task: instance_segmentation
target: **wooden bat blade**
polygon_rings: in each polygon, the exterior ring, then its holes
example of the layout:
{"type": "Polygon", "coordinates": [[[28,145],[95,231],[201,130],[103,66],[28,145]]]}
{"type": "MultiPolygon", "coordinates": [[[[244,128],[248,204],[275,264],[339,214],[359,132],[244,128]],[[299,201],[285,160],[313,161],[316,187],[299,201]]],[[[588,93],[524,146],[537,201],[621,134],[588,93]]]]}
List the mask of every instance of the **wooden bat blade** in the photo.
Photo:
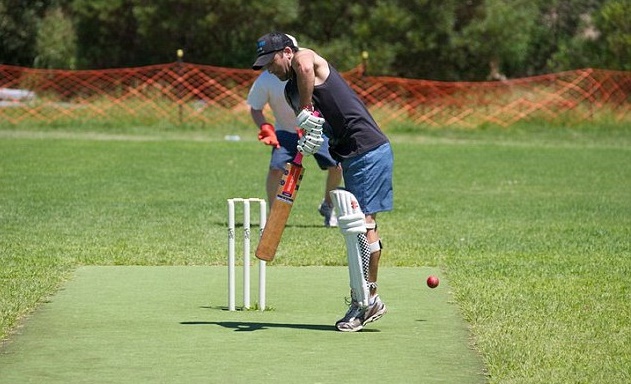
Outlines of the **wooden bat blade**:
{"type": "Polygon", "coordinates": [[[275,201],[272,206],[272,210],[271,210],[255,253],[256,257],[262,260],[269,261],[273,260],[280,242],[281,238],[292,208],[292,205],[281,201],[275,201]]]}
{"type": "Polygon", "coordinates": [[[304,169],[300,164],[300,158],[286,166],[285,171],[277,192],[276,198],[272,204],[269,217],[267,221],[255,252],[256,257],[262,260],[268,261],[272,261],[274,258],[294,202],[304,173],[304,169]]]}

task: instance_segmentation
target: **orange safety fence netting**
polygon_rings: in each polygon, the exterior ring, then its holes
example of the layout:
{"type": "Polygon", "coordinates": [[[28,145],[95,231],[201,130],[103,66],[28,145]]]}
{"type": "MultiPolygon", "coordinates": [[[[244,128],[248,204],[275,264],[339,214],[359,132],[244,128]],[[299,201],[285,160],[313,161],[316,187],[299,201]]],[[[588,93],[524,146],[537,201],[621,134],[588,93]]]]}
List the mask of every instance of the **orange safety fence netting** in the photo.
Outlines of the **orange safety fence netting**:
{"type": "MultiPolygon", "coordinates": [[[[152,66],[104,70],[46,70],[0,65],[0,123],[20,124],[34,121],[48,123],[98,122],[148,125],[156,123],[213,125],[218,124],[252,124],[245,100],[251,84],[259,73],[251,70],[224,68],[176,62],[152,66]]],[[[631,121],[631,72],[585,69],[499,82],[444,82],[401,78],[364,76],[359,68],[343,74],[371,111],[383,129],[404,125],[475,127],[486,124],[509,126],[522,120],[559,121],[570,123],[599,119],[621,122],[631,121]]]]}

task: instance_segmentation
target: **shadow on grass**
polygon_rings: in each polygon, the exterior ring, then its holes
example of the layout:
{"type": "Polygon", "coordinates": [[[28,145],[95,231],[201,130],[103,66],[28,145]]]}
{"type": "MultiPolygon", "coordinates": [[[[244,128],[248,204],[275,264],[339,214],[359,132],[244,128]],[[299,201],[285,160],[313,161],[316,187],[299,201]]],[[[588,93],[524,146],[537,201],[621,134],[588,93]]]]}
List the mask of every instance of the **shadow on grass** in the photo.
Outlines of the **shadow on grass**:
{"type": "MultiPolygon", "coordinates": [[[[275,328],[299,329],[317,331],[332,331],[337,332],[336,328],[331,325],[307,324],[272,323],[244,322],[222,322],[200,321],[191,321],[189,322],[179,322],[183,325],[216,325],[236,331],[241,332],[247,332],[275,328]]],[[[379,332],[379,330],[372,329],[368,330],[365,329],[361,332],[379,332]]]]}
{"type": "MultiPolygon", "coordinates": [[[[332,227],[327,227],[321,224],[286,224],[286,226],[284,227],[291,228],[300,228],[311,229],[318,228],[329,229],[332,227]]],[[[218,222],[220,221],[216,221],[213,223],[217,226],[222,227],[227,227],[227,223],[224,221],[218,222]]],[[[251,223],[251,227],[258,227],[259,224],[258,221],[252,221],[251,223]]],[[[243,223],[235,223],[235,228],[241,228],[243,227],[243,223]]]]}

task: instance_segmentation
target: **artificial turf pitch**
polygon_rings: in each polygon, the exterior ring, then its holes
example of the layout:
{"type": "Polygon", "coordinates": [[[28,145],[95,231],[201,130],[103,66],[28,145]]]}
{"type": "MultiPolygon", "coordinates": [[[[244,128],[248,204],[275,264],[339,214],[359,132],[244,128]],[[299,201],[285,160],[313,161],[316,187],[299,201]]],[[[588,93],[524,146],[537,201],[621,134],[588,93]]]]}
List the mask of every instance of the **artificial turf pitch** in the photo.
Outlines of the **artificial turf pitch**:
{"type": "MultiPolygon", "coordinates": [[[[424,285],[428,274],[440,274],[439,270],[431,268],[380,268],[380,292],[389,312],[379,321],[367,325],[361,333],[343,333],[335,331],[333,324],[347,310],[343,299],[347,291],[348,271],[343,267],[287,267],[267,265],[267,311],[227,311],[227,267],[81,267],[59,292],[37,310],[0,351],[0,383],[330,383],[485,383],[482,360],[472,348],[466,325],[453,302],[446,279],[434,290],[424,285]]],[[[252,281],[252,304],[257,302],[257,282],[252,281]]],[[[242,302],[238,292],[237,305],[242,302]]]]}

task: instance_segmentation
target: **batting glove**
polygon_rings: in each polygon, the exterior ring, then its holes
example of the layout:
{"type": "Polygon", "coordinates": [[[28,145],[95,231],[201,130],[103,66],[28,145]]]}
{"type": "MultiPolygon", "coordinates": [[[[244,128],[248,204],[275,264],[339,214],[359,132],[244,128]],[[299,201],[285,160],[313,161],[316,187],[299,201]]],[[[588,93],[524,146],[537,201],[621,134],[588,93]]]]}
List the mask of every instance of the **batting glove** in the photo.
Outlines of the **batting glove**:
{"type": "Polygon", "coordinates": [[[300,128],[304,129],[305,133],[307,134],[314,130],[322,130],[322,127],[325,121],[326,120],[318,116],[317,112],[312,111],[308,109],[303,109],[298,115],[296,119],[296,123],[300,128]]]}
{"type": "Polygon", "coordinates": [[[261,124],[260,130],[258,136],[259,141],[260,141],[267,145],[273,146],[276,148],[281,148],[277,138],[275,131],[274,126],[268,123],[261,124]]]}
{"type": "Polygon", "coordinates": [[[318,130],[313,130],[301,137],[298,142],[297,147],[298,151],[304,155],[312,155],[318,152],[324,141],[324,139],[322,136],[322,129],[318,130]]]}

